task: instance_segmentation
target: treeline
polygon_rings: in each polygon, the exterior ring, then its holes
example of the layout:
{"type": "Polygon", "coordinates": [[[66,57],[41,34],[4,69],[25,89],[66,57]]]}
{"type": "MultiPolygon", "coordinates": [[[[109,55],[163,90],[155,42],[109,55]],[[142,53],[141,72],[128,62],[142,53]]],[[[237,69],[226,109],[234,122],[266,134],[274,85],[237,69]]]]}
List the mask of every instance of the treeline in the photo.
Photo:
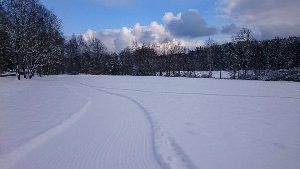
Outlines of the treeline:
{"type": "Polygon", "coordinates": [[[20,80],[20,73],[24,74],[24,78],[31,78],[36,72],[40,74],[56,74],[60,73],[63,53],[64,38],[61,30],[62,22],[50,11],[40,4],[38,0],[0,0],[0,33],[1,37],[0,42],[0,70],[14,69],[16,72],[20,80]]]}
{"type": "Polygon", "coordinates": [[[223,44],[219,44],[210,38],[203,47],[198,47],[194,50],[190,50],[181,45],[177,42],[167,39],[162,44],[147,44],[139,45],[135,41],[131,47],[127,47],[118,54],[113,53],[109,54],[104,46],[99,39],[95,38],[88,42],[85,42],[82,37],[73,35],[66,43],[65,59],[64,62],[66,68],[66,72],[74,74],[82,73],[95,74],[127,75],[142,76],[153,76],[157,75],[172,76],[183,76],[182,71],[186,72],[185,76],[193,76],[193,72],[198,71],[209,71],[207,77],[212,77],[212,71],[228,71],[232,72],[232,78],[247,79],[282,80],[292,80],[299,81],[300,74],[299,70],[300,66],[300,37],[278,38],[260,41],[254,39],[251,30],[244,28],[233,37],[233,41],[223,44]],[[285,78],[277,77],[271,78],[272,75],[281,76],[286,73],[285,78]],[[74,54],[70,51],[76,51],[74,54]]]}
{"type": "Polygon", "coordinates": [[[254,39],[251,30],[244,28],[232,38],[232,42],[225,43],[220,45],[211,40],[208,41],[206,46],[197,48],[192,52],[196,58],[203,58],[197,63],[201,63],[200,70],[224,70],[232,72],[232,78],[249,79],[283,80],[293,80],[300,81],[300,37],[295,37],[283,38],[275,37],[275,39],[259,41],[254,39]],[[277,73],[280,76],[277,72],[283,72],[290,77],[267,77],[272,76],[277,73]]]}
{"type": "Polygon", "coordinates": [[[182,76],[182,71],[186,72],[184,76],[193,76],[195,71],[208,71],[207,77],[212,77],[212,71],[228,71],[232,72],[232,78],[249,79],[280,80],[291,80],[300,81],[300,37],[278,38],[260,41],[254,39],[251,30],[244,28],[233,37],[231,42],[220,44],[211,39],[207,40],[205,46],[198,47],[194,50],[190,50],[175,41],[168,39],[159,44],[147,44],[139,45],[138,42],[133,42],[132,46],[127,47],[119,53],[109,53],[103,43],[95,36],[91,39],[87,41],[81,36],[72,35],[72,36],[64,39],[61,29],[62,23],[53,13],[40,4],[38,0],[0,0],[0,71],[15,70],[19,78],[21,73],[27,78],[31,78],[36,73],[40,75],[57,74],[63,73],[72,74],[96,74],[119,75],[150,76],[160,75],[167,76],[182,76]]]}

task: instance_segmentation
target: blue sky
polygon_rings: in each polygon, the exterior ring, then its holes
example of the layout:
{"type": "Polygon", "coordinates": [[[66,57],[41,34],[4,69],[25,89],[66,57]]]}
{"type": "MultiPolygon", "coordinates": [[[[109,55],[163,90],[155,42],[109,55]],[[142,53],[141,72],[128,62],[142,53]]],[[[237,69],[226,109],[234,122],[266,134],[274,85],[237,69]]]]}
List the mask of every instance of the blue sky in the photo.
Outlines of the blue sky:
{"type": "Polygon", "coordinates": [[[207,38],[212,38],[220,43],[230,40],[232,35],[236,34],[238,30],[244,27],[250,28],[258,39],[268,39],[277,36],[283,37],[293,35],[300,36],[300,18],[299,16],[300,0],[288,0],[284,1],[280,0],[179,0],[62,0],[40,0],[40,2],[55,13],[63,22],[63,31],[65,35],[76,34],[82,34],[87,40],[95,34],[107,46],[110,51],[119,51],[136,40],[142,43],[160,43],[167,38],[171,39],[191,48],[201,45],[204,45],[207,38]]]}
{"type": "Polygon", "coordinates": [[[215,19],[213,15],[217,15],[217,13],[214,9],[216,6],[214,1],[208,0],[151,0],[138,1],[133,0],[129,1],[130,0],[122,1],[119,5],[116,1],[111,3],[100,0],[63,0],[65,1],[57,0],[41,0],[41,3],[54,12],[64,23],[64,33],[68,34],[77,33],[84,33],[88,29],[98,30],[107,29],[116,29],[124,26],[131,27],[138,23],[142,25],[147,25],[156,20],[159,23],[163,23],[162,18],[166,12],[171,12],[175,14],[188,11],[190,9],[197,9],[202,16],[202,17],[211,22],[211,25],[216,25],[215,19]]]}

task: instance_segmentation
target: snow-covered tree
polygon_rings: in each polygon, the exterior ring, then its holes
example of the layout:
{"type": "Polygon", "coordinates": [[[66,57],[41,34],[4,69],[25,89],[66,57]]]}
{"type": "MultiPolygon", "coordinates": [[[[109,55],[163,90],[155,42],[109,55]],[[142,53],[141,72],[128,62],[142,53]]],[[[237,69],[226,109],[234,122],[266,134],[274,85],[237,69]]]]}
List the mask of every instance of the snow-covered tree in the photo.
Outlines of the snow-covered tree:
{"type": "Polygon", "coordinates": [[[107,68],[106,64],[108,59],[109,59],[107,50],[106,46],[102,43],[102,41],[95,36],[88,42],[91,54],[92,62],[93,74],[106,74],[107,72],[107,68]]]}
{"type": "Polygon", "coordinates": [[[209,67],[209,77],[212,77],[213,59],[213,58],[216,52],[215,50],[215,46],[217,45],[215,41],[213,39],[209,38],[206,42],[206,46],[208,50],[207,55],[209,67]]]}
{"type": "Polygon", "coordinates": [[[238,32],[234,37],[233,35],[233,40],[235,43],[235,50],[236,54],[239,58],[238,57],[239,65],[239,69],[241,68],[243,71],[243,75],[246,76],[247,74],[248,66],[250,59],[251,55],[251,51],[250,47],[253,40],[254,40],[252,31],[250,29],[244,28],[238,32]]]}
{"type": "Polygon", "coordinates": [[[14,67],[17,71],[17,75],[22,69],[24,73],[24,77],[31,78],[37,69],[43,70],[48,73],[58,72],[59,67],[60,61],[63,49],[63,39],[61,29],[62,23],[53,13],[40,4],[38,0],[1,0],[0,3],[6,16],[6,21],[4,26],[4,30],[8,37],[8,44],[7,44],[9,55],[9,60],[13,63],[14,67]]]}
{"type": "Polygon", "coordinates": [[[120,74],[125,75],[133,75],[133,60],[134,60],[132,51],[130,47],[126,47],[126,48],[122,50],[119,54],[121,64],[120,73],[120,74]]]}

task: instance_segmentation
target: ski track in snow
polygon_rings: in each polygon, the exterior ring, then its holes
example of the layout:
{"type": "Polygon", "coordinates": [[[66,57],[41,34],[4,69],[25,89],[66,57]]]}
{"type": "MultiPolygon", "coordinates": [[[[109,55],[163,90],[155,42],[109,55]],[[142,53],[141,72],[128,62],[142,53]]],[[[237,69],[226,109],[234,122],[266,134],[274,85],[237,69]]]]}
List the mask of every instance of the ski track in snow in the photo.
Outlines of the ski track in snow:
{"type": "Polygon", "coordinates": [[[3,158],[1,157],[0,164],[4,164],[0,168],[22,168],[26,169],[55,168],[73,168],[106,168],[110,169],[117,168],[127,169],[156,168],[162,168],[157,158],[156,158],[153,146],[152,130],[147,119],[143,113],[135,114],[141,111],[141,108],[131,100],[108,92],[97,90],[95,88],[79,87],[73,84],[64,83],[60,78],[60,80],[67,88],[76,93],[89,98],[88,102],[79,112],[75,113],[72,117],[55,127],[35,138],[3,158]],[[114,102],[118,103],[118,107],[113,105],[114,102]],[[7,160],[12,162],[6,164],[7,160]]]}
{"type": "Polygon", "coordinates": [[[12,168],[13,165],[21,159],[28,153],[37,147],[43,144],[50,139],[59,133],[67,128],[74,123],[89,109],[91,105],[91,101],[88,101],[78,112],[73,114],[70,118],[64,121],[58,125],[39,135],[32,139],[31,140],[15,150],[9,153],[10,154],[5,154],[0,157],[0,168],[5,169],[12,168]]]}
{"type": "MultiPolygon", "coordinates": [[[[153,112],[148,108],[140,101],[138,101],[131,97],[124,95],[107,91],[102,89],[115,89],[117,88],[96,87],[98,86],[89,85],[76,81],[74,79],[72,80],[84,86],[95,88],[99,91],[115,96],[117,96],[125,99],[131,102],[141,109],[148,118],[151,124],[153,132],[154,149],[155,151],[156,157],[162,167],[168,169],[192,169],[197,168],[190,159],[184,152],[180,147],[174,140],[163,128],[159,121],[155,116],[153,112]]],[[[120,89],[123,90],[125,89],[120,89]]]]}

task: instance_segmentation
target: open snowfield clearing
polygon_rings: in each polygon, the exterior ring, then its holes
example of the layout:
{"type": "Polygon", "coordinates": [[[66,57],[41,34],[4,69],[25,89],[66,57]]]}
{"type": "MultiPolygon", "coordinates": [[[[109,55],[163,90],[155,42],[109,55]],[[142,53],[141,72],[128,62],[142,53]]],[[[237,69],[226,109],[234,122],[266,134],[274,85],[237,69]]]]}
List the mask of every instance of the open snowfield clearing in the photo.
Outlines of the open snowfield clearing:
{"type": "Polygon", "coordinates": [[[111,76],[95,76],[82,75],[78,76],[53,76],[17,81],[15,77],[0,78],[0,168],[26,168],[30,169],[51,168],[71,169],[78,168],[138,169],[147,168],[151,169],[166,168],[235,169],[256,169],[260,168],[269,169],[299,169],[300,162],[300,84],[292,82],[274,82],[204,79],[149,77],[111,76]]]}

